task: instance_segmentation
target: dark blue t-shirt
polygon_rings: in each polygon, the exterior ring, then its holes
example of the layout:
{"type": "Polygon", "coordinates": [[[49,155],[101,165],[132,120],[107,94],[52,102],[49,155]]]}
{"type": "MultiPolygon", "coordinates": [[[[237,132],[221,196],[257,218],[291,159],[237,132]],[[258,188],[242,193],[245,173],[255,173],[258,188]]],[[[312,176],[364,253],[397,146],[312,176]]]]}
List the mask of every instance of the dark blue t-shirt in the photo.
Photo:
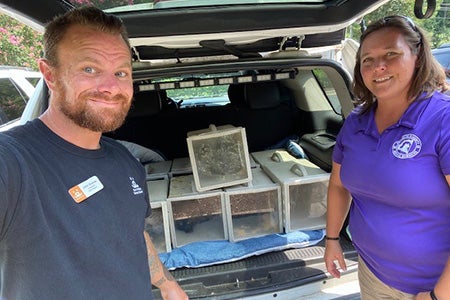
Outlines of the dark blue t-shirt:
{"type": "Polygon", "coordinates": [[[39,119],[0,134],[0,300],[38,299],[152,299],[150,277],[146,247],[143,234],[145,217],[150,213],[144,170],[137,160],[121,145],[113,140],[102,137],[100,150],[85,150],[65,141],[48,129],[39,119]],[[90,197],[79,203],[74,200],[81,190],[90,197]]]}

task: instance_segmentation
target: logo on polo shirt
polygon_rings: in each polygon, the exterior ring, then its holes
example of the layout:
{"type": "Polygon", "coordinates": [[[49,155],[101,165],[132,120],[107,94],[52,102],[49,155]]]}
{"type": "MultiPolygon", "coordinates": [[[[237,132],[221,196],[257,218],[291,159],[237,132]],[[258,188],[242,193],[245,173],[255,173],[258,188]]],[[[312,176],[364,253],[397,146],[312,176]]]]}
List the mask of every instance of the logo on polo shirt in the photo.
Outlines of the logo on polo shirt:
{"type": "Polygon", "coordinates": [[[129,177],[130,181],[131,181],[131,185],[133,192],[134,195],[142,194],[143,192],[142,188],[136,183],[134,178],[133,177],[129,177]]]}
{"type": "Polygon", "coordinates": [[[395,142],[394,143],[392,147],[392,152],[395,157],[402,159],[406,159],[415,157],[420,151],[422,147],[422,143],[420,139],[416,135],[412,134],[405,134],[407,135],[403,135],[401,139],[395,142]]]}

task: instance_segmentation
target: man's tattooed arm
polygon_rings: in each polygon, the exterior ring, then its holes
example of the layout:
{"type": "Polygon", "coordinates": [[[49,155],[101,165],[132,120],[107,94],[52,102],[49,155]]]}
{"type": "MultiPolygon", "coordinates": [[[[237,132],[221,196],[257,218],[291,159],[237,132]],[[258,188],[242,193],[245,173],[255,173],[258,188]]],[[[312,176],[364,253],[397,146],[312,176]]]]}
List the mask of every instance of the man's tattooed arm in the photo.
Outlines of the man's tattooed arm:
{"type": "Polygon", "coordinates": [[[150,270],[151,280],[153,285],[159,288],[163,284],[168,281],[176,281],[172,275],[162,263],[159,258],[158,254],[147,232],[144,232],[144,236],[145,238],[148,256],[148,261],[150,270]]]}

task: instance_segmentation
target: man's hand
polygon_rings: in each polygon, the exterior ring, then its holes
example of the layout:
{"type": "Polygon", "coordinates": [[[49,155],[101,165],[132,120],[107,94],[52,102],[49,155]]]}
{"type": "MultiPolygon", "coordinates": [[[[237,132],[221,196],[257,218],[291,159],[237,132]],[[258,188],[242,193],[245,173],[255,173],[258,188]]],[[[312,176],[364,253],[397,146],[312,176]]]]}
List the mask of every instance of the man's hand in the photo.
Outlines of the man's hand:
{"type": "Polygon", "coordinates": [[[168,300],[187,300],[189,299],[187,295],[178,284],[176,281],[167,281],[166,283],[159,287],[163,299],[168,300]]]}

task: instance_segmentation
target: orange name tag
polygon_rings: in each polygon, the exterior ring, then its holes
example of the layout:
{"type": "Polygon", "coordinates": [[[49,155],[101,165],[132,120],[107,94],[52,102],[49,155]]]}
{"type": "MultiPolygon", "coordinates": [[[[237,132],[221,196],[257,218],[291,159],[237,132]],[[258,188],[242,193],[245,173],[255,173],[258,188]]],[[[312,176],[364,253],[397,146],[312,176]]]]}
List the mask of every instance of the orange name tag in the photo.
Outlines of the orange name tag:
{"type": "Polygon", "coordinates": [[[100,181],[97,176],[92,176],[92,177],[73,187],[68,190],[69,193],[73,199],[76,203],[79,203],[85,200],[94,194],[103,189],[103,185],[100,181]]]}

